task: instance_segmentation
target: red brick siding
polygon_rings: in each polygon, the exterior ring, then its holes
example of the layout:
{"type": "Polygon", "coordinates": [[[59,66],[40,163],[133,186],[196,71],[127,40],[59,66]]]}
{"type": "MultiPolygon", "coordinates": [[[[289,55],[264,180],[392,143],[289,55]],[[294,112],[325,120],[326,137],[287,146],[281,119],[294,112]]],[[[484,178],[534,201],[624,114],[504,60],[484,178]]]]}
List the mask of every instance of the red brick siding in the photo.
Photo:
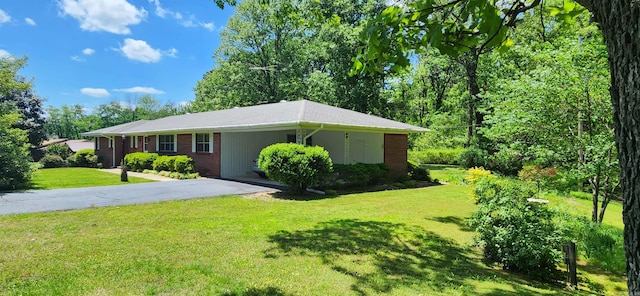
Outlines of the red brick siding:
{"type": "Polygon", "coordinates": [[[112,161],[113,151],[111,147],[110,149],[108,145],[109,141],[108,138],[104,137],[99,137],[98,140],[100,149],[95,149],[95,154],[98,155],[98,156],[102,163],[104,168],[110,168],[112,165],[112,161]]]}
{"type": "Polygon", "coordinates": [[[406,175],[408,171],[407,162],[408,136],[404,134],[384,134],[384,163],[388,165],[391,168],[390,175],[391,178],[396,178],[402,175],[406,175]]]}

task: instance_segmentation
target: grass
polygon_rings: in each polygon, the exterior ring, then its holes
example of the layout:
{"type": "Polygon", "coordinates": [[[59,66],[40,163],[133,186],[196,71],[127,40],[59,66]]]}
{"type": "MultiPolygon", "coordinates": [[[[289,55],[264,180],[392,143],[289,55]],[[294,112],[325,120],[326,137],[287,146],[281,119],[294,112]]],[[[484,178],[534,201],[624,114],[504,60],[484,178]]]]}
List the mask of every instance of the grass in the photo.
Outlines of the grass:
{"type": "Polygon", "coordinates": [[[128,183],[120,181],[120,175],[101,171],[97,169],[89,168],[50,168],[48,169],[38,169],[34,174],[31,183],[31,189],[48,189],[71,188],[101,186],[153,182],[152,180],[128,176],[128,183]]]}
{"type": "Polygon", "coordinates": [[[427,169],[428,169],[432,178],[438,180],[442,182],[453,184],[463,184],[463,179],[465,175],[466,170],[459,166],[453,165],[426,164],[420,166],[427,169]]]}
{"type": "MultiPolygon", "coordinates": [[[[353,194],[318,200],[302,201],[277,199],[267,196],[213,198],[51,213],[0,216],[0,295],[152,295],[159,294],[184,295],[547,295],[591,294],[584,285],[579,292],[566,290],[561,286],[541,283],[483,265],[479,251],[469,246],[473,234],[463,222],[475,209],[466,186],[448,185],[414,189],[353,194]]],[[[609,294],[625,294],[606,281],[622,282],[622,278],[608,277],[599,278],[594,275],[591,279],[609,294]]]]}

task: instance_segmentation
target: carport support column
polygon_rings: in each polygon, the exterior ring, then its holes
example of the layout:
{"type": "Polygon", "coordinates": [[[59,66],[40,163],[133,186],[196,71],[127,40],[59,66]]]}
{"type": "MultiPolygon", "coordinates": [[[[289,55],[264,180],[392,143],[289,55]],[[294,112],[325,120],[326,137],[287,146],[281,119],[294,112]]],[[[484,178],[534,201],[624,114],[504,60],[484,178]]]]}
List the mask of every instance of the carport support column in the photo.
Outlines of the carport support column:
{"type": "Polygon", "coordinates": [[[296,143],[299,144],[306,145],[305,130],[304,130],[300,128],[296,129],[296,143]]]}
{"type": "Polygon", "coordinates": [[[350,133],[346,132],[344,134],[344,164],[350,164],[349,157],[350,145],[349,134],[350,133]]]}

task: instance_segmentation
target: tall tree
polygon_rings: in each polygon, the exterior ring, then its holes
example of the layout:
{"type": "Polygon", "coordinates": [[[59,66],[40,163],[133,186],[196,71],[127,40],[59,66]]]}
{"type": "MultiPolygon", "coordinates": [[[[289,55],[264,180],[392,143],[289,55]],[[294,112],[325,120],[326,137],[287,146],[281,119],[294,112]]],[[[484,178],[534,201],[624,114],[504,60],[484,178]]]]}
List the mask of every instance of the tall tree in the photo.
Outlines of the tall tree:
{"type": "MultiPolygon", "coordinates": [[[[565,1],[559,6],[550,8],[555,16],[570,16],[577,11],[575,3],[581,4],[593,14],[593,18],[600,26],[608,51],[608,60],[611,76],[611,86],[610,91],[613,108],[616,143],[621,172],[621,180],[623,196],[623,211],[625,250],[627,261],[627,282],[630,295],[640,295],[640,124],[640,106],[640,13],[640,5],[637,1],[621,0],[600,1],[588,0],[575,0],[575,2],[565,1]]],[[[378,15],[367,31],[369,35],[365,37],[370,42],[354,66],[359,69],[364,64],[374,69],[379,69],[384,62],[389,62],[402,66],[407,64],[407,53],[431,45],[457,56],[467,48],[448,45],[441,37],[441,33],[456,29],[460,22],[470,22],[478,24],[464,40],[473,44],[479,43],[474,37],[475,32],[490,30],[499,37],[501,28],[515,25],[522,13],[540,5],[542,1],[481,1],[467,0],[447,2],[428,0],[418,0],[404,7],[396,7],[389,9],[378,15]],[[462,6],[464,13],[454,24],[432,22],[433,13],[450,6],[462,6]],[[399,41],[400,45],[391,43],[399,41]]]]}

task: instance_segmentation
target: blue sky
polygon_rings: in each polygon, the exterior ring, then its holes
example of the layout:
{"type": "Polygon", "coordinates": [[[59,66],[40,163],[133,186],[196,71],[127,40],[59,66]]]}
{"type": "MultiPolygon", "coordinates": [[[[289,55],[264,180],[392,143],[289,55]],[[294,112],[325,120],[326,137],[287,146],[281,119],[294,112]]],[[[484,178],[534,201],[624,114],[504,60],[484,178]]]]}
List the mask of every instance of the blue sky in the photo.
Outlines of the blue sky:
{"type": "Polygon", "coordinates": [[[203,0],[0,0],[0,55],[29,56],[29,64],[19,73],[34,80],[34,88],[37,94],[46,99],[45,104],[59,107],[64,104],[80,104],[89,109],[112,100],[127,101],[148,93],[163,103],[179,103],[195,99],[193,88],[203,75],[213,67],[212,55],[219,44],[219,35],[233,11],[233,6],[220,10],[212,1],[203,0]]]}

